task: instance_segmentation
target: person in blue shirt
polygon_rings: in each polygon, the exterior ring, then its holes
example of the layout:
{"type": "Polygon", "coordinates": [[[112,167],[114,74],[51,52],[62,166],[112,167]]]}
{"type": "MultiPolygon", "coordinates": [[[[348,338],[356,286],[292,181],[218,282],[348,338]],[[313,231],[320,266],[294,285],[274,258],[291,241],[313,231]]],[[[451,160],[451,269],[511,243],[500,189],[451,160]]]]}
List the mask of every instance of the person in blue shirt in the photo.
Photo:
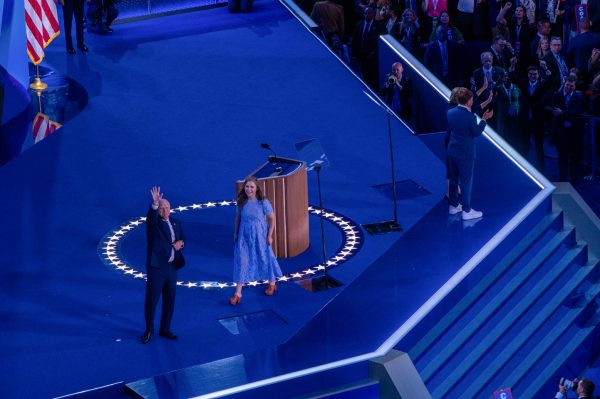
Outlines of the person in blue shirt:
{"type": "Polygon", "coordinates": [[[447,116],[450,133],[450,138],[447,150],[449,186],[449,214],[454,215],[462,212],[462,220],[476,219],[482,217],[483,213],[471,208],[471,201],[472,183],[476,151],[475,146],[475,138],[481,135],[486,125],[486,121],[493,116],[493,111],[489,110],[484,112],[478,124],[476,115],[471,110],[473,103],[473,94],[469,89],[459,88],[456,92],[456,98],[458,106],[447,111],[447,116]],[[461,189],[463,204],[459,203],[458,194],[459,183],[461,189]]]}

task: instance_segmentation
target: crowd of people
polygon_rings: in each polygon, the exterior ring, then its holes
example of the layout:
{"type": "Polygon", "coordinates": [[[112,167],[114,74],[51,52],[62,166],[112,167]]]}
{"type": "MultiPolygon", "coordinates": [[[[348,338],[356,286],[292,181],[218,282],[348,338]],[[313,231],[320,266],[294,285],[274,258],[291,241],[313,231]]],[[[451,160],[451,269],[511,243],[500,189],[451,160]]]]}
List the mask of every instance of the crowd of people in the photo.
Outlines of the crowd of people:
{"type": "Polygon", "coordinates": [[[579,169],[584,153],[584,135],[595,136],[600,110],[600,3],[596,0],[579,1],[527,0],[518,2],[486,0],[324,0],[298,0],[299,4],[319,26],[328,45],[356,70],[367,84],[404,113],[408,111],[400,100],[402,96],[392,91],[388,79],[394,72],[382,78],[378,73],[378,37],[383,34],[390,34],[448,87],[465,86],[475,94],[475,108],[492,97],[492,101],[480,110],[493,109],[497,116],[489,122],[504,139],[527,158],[533,142],[538,169],[544,172],[544,142],[549,141],[557,147],[560,180],[578,184],[582,173],[579,169]],[[487,48],[484,52],[479,52],[481,66],[473,71],[464,65],[473,49],[487,48]],[[583,11],[574,12],[584,2],[583,11]]]}

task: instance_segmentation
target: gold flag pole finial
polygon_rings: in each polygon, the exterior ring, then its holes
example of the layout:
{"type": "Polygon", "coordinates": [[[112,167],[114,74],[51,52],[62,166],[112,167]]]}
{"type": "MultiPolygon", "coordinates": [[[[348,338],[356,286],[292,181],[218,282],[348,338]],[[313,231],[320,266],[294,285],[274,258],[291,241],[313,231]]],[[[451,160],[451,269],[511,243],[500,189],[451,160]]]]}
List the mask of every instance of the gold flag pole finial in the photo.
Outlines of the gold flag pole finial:
{"type": "Polygon", "coordinates": [[[36,65],[36,76],[35,81],[28,86],[33,90],[37,92],[39,98],[40,94],[41,96],[41,91],[43,91],[47,89],[48,85],[45,83],[41,81],[39,73],[39,65],[36,65]]]}

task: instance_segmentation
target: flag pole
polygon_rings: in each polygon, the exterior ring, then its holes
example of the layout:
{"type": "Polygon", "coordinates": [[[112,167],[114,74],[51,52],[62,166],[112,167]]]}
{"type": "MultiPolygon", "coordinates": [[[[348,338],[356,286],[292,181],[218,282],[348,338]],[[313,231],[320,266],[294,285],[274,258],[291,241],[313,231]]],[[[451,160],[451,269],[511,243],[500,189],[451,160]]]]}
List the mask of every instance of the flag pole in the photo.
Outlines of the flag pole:
{"type": "MultiPolygon", "coordinates": [[[[36,76],[35,81],[28,86],[37,93],[38,96],[38,100],[41,95],[41,91],[42,91],[46,90],[48,86],[46,83],[42,82],[39,73],[39,64],[36,64],[36,76]]],[[[40,111],[41,109],[41,103],[40,105],[40,111]]]]}
{"type": "Polygon", "coordinates": [[[42,113],[42,109],[41,98],[42,90],[35,90],[38,98],[39,112],[42,113]]]}

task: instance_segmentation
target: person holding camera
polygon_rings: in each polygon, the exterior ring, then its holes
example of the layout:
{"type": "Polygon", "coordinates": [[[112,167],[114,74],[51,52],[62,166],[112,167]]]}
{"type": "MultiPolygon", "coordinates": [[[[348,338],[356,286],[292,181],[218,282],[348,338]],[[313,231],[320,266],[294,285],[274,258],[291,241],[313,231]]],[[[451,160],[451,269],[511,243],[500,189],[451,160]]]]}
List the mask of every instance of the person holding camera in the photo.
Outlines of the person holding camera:
{"type": "Polygon", "coordinates": [[[387,74],[382,88],[380,92],[385,101],[390,107],[395,112],[402,118],[406,120],[411,117],[411,112],[409,100],[412,89],[412,83],[410,78],[403,76],[403,65],[399,62],[392,63],[392,69],[391,73],[387,74]]]}
{"type": "Polygon", "coordinates": [[[559,382],[559,392],[556,392],[555,399],[566,399],[568,396],[568,391],[573,390],[577,395],[577,399],[594,399],[593,394],[595,389],[595,385],[591,380],[586,378],[582,378],[581,380],[574,379],[573,382],[562,378],[559,382]]]}

